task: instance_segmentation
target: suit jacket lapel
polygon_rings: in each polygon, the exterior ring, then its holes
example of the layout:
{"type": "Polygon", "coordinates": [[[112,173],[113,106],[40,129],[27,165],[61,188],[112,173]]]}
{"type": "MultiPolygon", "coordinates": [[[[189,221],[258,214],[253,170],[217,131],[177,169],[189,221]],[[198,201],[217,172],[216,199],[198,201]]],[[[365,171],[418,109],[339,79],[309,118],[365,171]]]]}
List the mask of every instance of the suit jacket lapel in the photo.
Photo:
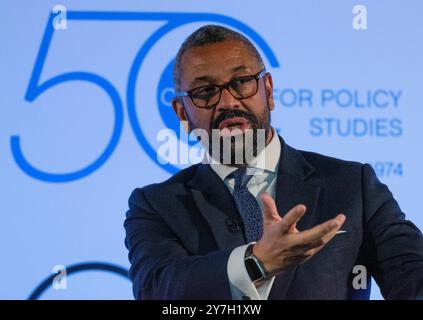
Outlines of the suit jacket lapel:
{"type": "Polygon", "coordinates": [[[195,176],[188,184],[192,187],[191,192],[194,200],[199,210],[209,225],[220,249],[228,249],[245,244],[245,240],[241,228],[231,231],[227,224],[238,220],[239,216],[232,195],[224,183],[210,167],[209,165],[203,164],[199,164],[195,176]]]}
{"type": "MultiPolygon", "coordinates": [[[[301,231],[309,228],[317,222],[318,215],[316,213],[316,208],[321,187],[318,184],[309,182],[307,179],[312,175],[315,170],[307,161],[300,152],[292,148],[285,144],[281,137],[281,155],[276,187],[276,204],[279,213],[282,217],[292,208],[298,204],[304,204],[307,209],[306,213],[296,226],[301,231]]],[[[269,299],[284,299],[297,267],[290,267],[275,278],[273,286],[269,295],[269,299]]]]}
{"type": "Polygon", "coordinates": [[[304,204],[307,209],[306,213],[296,226],[300,230],[308,229],[315,218],[315,209],[321,187],[319,183],[308,178],[314,173],[315,169],[303,156],[300,152],[285,144],[281,137],[281,156],[279,164],[278,174],[276,186],[276,204],[281,216],[285,215],[288,211],[298,204],[304,204]]]}

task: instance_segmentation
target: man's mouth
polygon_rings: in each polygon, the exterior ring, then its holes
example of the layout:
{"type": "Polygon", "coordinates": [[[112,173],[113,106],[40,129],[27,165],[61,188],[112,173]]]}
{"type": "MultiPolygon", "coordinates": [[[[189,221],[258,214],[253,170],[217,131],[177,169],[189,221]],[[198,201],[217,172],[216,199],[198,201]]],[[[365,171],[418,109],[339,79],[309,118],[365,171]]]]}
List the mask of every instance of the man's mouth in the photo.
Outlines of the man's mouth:
{"type": "Polygon", "coordinates": [[[232,117],[232,118],[222,121],[219,125],[220,135],[223,136],[232,136],[244,133],[246,129],[251,129],[252,127],[250,123],[246,118],[242,117],[232,117]]]}

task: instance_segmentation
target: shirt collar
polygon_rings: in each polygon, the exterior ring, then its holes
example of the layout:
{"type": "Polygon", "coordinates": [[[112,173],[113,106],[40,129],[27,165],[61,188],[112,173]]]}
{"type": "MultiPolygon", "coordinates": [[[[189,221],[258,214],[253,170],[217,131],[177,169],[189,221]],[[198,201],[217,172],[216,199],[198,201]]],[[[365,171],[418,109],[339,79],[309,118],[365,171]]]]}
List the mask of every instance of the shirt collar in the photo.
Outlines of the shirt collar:
{"type": "MultiPolygon", "coordinates": [[[[281,150],[281,144],[278,136],[275,130],[272,128],[273,135],[271,140],[265,148],[259,154],[248,166],[248,168],[253,168],[276,174],[277,173],[281,150]]],[[[236,167],[230,166],[219,163],[215,161],[211,161],[211,157],[206,151],[203,162],[209,164],[219,177],[223,180],[230,174],[238,168],[236,167]]]]}

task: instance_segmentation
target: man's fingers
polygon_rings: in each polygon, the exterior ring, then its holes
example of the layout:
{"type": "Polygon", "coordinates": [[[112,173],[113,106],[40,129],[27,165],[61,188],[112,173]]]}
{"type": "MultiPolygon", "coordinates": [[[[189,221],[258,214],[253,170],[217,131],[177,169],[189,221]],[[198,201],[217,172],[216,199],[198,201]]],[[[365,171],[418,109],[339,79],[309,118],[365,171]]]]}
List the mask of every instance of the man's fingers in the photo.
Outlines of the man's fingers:
{"type": "Polygon", "coordinates": [[[296,226],[297,222],[302,218],[306,211],[306,207],[304,205],[300,204],[291,209],[282,219],[277,210],[276,204],[273,198],[268,194],[269,193],[264,192],[259,195],[263,205],[263,211],[264,224],[277,222],[281,222],[281,233],[285,233],[289,232],[294,233],[298,233],[296,226]]]}
{"type": "Polygon", "coordinates": [[[280,221],[281,218],[278,213],[276,205],[274,200],[268,193],[264,192],[260,194],[260,198],[262,202],[263,206],[263,213],[264,223],[280,221]]]}
{"type": "Polygon", "coordinates": [[[282,224],[282,233],[285,233],[289,231],[293,226],[292,230],[296,230],[296,225],[298,221],[302,218],[306,211],[306,207],[304,205],[300,204],[293,208],[283,217],[281,222],[282,224]]]}
{"type": "Polygon", "coordinates": [[[297,223],[295,223],[290,227],[289,232],[290,233],[299,233],[299,231],[296,227],[297,223]]]}
{"type": "Polygon", "coordinates": [[[336,233],[340,228],[345,221],[345,217],[343,214],[339,214],[338,216],[312,228],[313,229],[306,230],[297,234],[303,244],[309,244],[316,243],[320,240],[323,240],[324,243],[327,243],[336,233]]]}
{"type": "MultiPolygon", "coordinates": [[[[345,220],[345,216],[343,214],[342,217],[343,215],[342,219],[343,219],[341,224],[340,224],[339,228],[334,229],[333,231],[325,235],[324,235],[322,239],[325,244],[329,242],[337,233],[340,229],[345,220]]],[[[340,216],[339,214],[338,216],[340,216]]],[[[340,218],[341,220],[341,217],[340,218]]]]}
{"type": "MultiPolygon", "coordinates": [[[[301,243],[296,245],[291,248],[291,251],[295,257],[302,258],[304,259],[303,262],[307,260],[313,256],[319,251],[330,241],[334,238],[337,232],[342,225],[345,220],[345,216],[341,214],[335,218],[328,221],[314,228],[319,227],[325,225],[323,224],[329,225],[329,228],[325,230],[328,232],[318,238],[315,238],[315,241],[311,242],[305,241],[303,237],[301,243]],[[339,227],[333,227],[339,223],[339,227]],[[332,221],[336,221],[335,225],[332,221]],[[330,227],[333,229],[329,231],[330,227]]],[[[311,229],[306,231],[313,230],[311,229]]]]}

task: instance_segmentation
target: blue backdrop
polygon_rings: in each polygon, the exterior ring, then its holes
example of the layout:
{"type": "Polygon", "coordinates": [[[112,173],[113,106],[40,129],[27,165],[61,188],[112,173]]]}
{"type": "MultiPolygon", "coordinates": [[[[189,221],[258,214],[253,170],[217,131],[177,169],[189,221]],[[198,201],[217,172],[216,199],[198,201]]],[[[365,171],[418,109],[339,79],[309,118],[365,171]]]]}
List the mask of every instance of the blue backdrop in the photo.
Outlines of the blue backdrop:
{"type": "MultiPolygon", "coordinates": [[[[299,149],[310,150],[345,159],[371,163],[382,181],[387,183],[409,218],[422,228],[423,216],[418,205],[419,183],[423,178],[422,126],[423,24],[423,2],[419,1],[249,1],[96,1],[0,1],[1,36],[0,111],[0,299],[42,298],[46,299],[103,298],[132,299],[131,285],[125,274],[129,266],[124,241],[123,221],[129,195],[134,188],[165,179],[182,167],[175,165],[161,165],[155,153],[161,143],[157,138],[158,131],[167,127],[179,130],[169,102],[173,94],[171,73],[174,56],[184,38],[201,25],[208,23],[222,24],[242,32],[256,44],[274,78],[276,109],[273,113],[272,123],[289,144],[299,149]],[[62,265],[67,267],[66,289],[54,289],[49,278],[62,265]],[[355,29],[353,8],[360,3],[367,11],[367,29],[355,29]]],[[[372,298],[381,298],[378,289],[373,288],[372,298]]]]}

